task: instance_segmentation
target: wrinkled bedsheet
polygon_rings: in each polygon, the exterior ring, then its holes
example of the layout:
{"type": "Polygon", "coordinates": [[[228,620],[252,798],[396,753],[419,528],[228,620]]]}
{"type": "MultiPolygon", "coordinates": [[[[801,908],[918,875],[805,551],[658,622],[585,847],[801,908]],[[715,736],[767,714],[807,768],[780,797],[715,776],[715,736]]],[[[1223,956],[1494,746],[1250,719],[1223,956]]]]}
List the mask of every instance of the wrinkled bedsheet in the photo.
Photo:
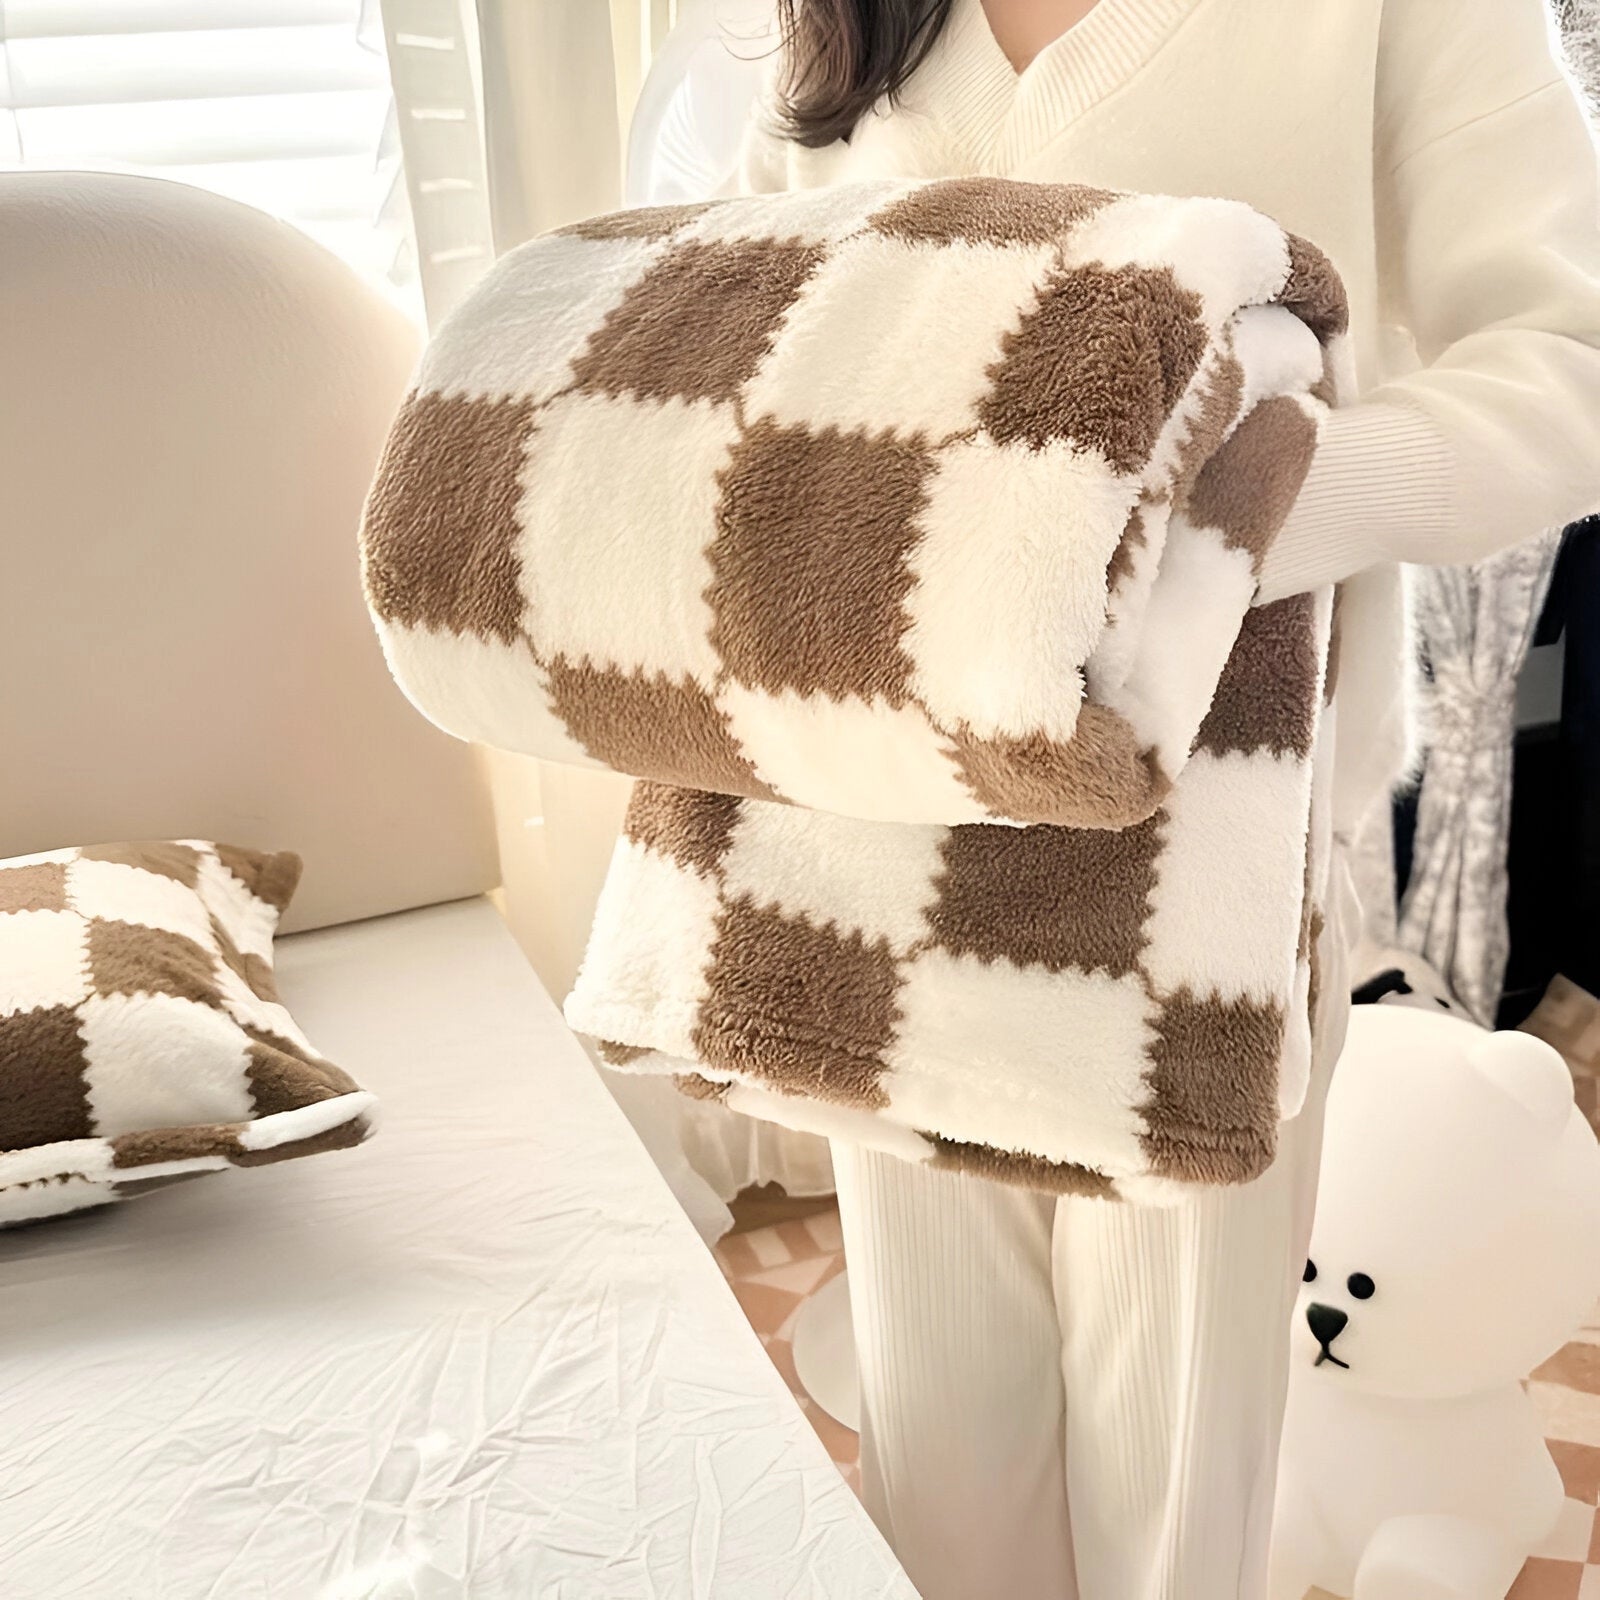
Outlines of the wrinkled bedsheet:
{"type": "Polygon", "coordinates": [[[487,903],[480,899],[287,939],[278,948],[284,999],[311,1034],[381,1097],[380,1132],[363,1149],[180,1184],[120,1207],[0,1236],[0,1594],[7,1600],[527,1600],[914,1596],[914,1591],[792,1403],[705,1250],[487,903]]]}

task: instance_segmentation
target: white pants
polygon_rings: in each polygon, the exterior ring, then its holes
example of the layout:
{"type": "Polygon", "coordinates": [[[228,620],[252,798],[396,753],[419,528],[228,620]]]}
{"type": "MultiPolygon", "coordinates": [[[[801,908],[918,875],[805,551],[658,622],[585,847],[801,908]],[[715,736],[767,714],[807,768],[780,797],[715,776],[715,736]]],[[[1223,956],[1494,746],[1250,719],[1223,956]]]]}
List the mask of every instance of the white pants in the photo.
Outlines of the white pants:
{"type": "Polygon", "coordinates": [[[1287,1378],[1289,1319],[1310,1236],[1327,1080],[1344,1035],[1345,934],[1332,915],[1323,948],[1325,1004],[1307,1105],[1280,1129],[1279,1157],[1262,1179],[1169,1210],[1042,1196],[836,1144],[834,1158],[860,1368],[862,1481],[867,1506],[925,1600],[1260,1600],[1264,1596],[1278,1445],[1287,1378]]]}

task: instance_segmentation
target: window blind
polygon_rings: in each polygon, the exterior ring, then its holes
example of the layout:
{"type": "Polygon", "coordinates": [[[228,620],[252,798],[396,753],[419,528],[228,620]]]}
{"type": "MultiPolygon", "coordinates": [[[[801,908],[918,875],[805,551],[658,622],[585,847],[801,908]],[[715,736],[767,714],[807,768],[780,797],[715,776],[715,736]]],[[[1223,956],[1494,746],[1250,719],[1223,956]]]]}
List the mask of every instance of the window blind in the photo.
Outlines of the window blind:
{"type": "Polygon", "coordinates": [[[291,221],[408,304],[415,296],[415,264],[383,38],[374,10],[359,0],[0,0],[0,165],[16,168],[121,170],[156,175],[208,189],[291,221]]]}

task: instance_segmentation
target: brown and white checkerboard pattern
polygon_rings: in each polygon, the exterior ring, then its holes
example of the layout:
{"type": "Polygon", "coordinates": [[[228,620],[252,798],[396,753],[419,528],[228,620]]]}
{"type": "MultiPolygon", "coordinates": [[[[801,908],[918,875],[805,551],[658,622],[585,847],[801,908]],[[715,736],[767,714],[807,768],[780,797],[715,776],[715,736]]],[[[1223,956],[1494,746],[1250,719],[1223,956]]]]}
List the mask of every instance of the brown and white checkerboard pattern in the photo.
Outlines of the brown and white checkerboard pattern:
{"type": "Polygon", "coordinates": [[[358,1143],[369,1129],[374,1099],[313,1050],[275,994],[272,966],[272,934],[300,874],[298,857],[188,841],[113,845],[45,853],[0,862],[0,1225],[85,1208],[179,1177],[233,1165],[251,1165],[358,1143]]]}
{"type": "MultiPolygon", "coordinates": [[[[610,1042],[608,1057],[625,1070],[678,1070],[688,1090],[717,1095],[735,1110],[1043,1189],[1145,1199],[1172,1198],[1192,1183],[1243,1181],[1269,1162],[1279,1116],[1278,1063],[1294,1035],[1310,1032],[1300,931],[1306,840],[1304,807],[1284,828],[1268,825],[1247,757],[1199,754],[1151,821],[1124,831],[879,824],[650,784],[636,789],[567,1016],[575,1027],[610,1042]],[[1225,908],[1230,927],[1219,940],[1213,918],[1225,908]],[[649,1056],[615,1046],[654,1046],[649,1056]]],[[[1301,761],[1262,761],[1284,785],[1308,781],[1301,761]]]]}
{"type": "Polygon", "coordinates": [[[635,1070],[701,1072],[698,1088],[758,1114],[1031,1184],[1147,1199],[1252,1176],[1271,1159],[1283,1052],[1305,1053],[1312,919],[1306,890],[1311,768],[1331,611],[1326,593],[1249,612],[1260,561],[1300,488],[1326,408],[1349,378],[1344,290],[1322,254],[1241,203],[976,179],[877,184],[614,215],[535,241],[506,260],[440,332],[391,439],[369,506],[364,542],[367,591],[395,675],[430,718],[468,738],[643,776],[568,1019],[635,1070]]]}
{"type": "Polygon", "coordinates": [[[1107,827],[1145,818],[1186,759],[1269,544],[1298,490],[1348,355],[1344,291],[1325,256],[1243,203],[986,179],[882,183],[613,214],[533,241],[505,259],[436,335],[389,442],[369,503],[364,539],[367,591],[395,675],[429,717],[462,737],[676,784],[883,820],[955,823],[996,819],[1107,827]]]}

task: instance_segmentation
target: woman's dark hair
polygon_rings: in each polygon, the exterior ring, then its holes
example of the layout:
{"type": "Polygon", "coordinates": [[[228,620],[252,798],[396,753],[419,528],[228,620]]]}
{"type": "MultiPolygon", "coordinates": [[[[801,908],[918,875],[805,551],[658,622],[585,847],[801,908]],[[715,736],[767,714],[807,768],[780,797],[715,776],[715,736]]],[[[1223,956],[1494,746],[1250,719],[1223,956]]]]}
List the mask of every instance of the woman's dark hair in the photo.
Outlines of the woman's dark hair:
{"type": "Polygon", "coordinates": [[[787,66],[780,100],[784,134],[804,146],[818,147],[848,136],[863,114],[882,96],[894,94],[926,56],[948,18],[954,0],[779,0],[780,23],[787,66]]]}

